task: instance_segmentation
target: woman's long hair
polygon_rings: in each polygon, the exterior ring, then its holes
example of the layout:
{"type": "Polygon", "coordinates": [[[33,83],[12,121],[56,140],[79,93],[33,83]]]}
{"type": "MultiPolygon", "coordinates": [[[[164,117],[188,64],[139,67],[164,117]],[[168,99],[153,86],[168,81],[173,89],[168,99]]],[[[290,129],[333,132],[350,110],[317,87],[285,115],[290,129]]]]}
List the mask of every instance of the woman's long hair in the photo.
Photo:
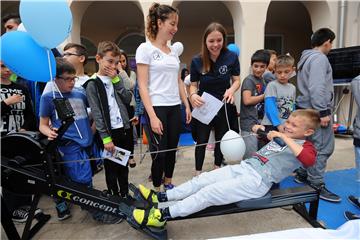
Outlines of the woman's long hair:
{"type": "Polygon", "coordinates": [[[203,68],[203,73],[205,73],[209,72],[212,67],[212,62],[210,58],[209,50],[207,48],[206,41],[209,34],[215,31],[217,31],[221,33],[223,37],[223,42],[222,51],[226,50],[226,30],[220,23],[214,22],[210,24],[209,24],[207,28],[205,29],[202,42],[202,47],[200,55],[202,60],[203,68]]]}

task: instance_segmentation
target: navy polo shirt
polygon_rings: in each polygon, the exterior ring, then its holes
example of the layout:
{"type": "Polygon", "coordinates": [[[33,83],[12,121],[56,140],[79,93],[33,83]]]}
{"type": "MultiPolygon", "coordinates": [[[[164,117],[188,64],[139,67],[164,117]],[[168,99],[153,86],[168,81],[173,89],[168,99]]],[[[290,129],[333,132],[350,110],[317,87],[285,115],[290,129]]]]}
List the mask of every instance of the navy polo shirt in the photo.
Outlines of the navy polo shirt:
{"type": "Polygon", "coordinates": [[[231,76],[240,76],[240,66],[238,58],[236,54],[228,50],[226,50],[221,52],[215,63],[213,61],[213,65],[209,72],[203,73],[202,65],[202,61],[200,55],[195,56],[192,60],[191,66],[190,75],[191,82],[200,82],[198,92],[197,94],[201,96],[203,92],[206,92],[222,101],[226,89],[230,88],[231,80],[231,76]]]}

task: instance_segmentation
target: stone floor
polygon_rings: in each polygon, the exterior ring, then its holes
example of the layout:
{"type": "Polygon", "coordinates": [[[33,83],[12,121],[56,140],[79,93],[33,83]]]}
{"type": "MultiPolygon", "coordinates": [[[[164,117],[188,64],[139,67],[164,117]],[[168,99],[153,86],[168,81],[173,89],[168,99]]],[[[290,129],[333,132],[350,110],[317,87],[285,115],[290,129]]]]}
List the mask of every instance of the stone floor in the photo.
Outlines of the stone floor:
{"type": "MultiPolygon", "coordinates": [[[[167,225],[169,239],[202,239],[233,236],[282,230],[301,227],[311,227],[308,223],[292,210],[285,210],[281,208],[271,209],[228,215],[170,222],[167,225]]],[[[79,206],[72,206],[72,218],[59,222],[57,219],[53,201],[48,196],[43,196],[39,205],[45,213],[51,214],[52,218],[45,226],[33,239],[149,239],[147,236],[133,229],[125,221],[119,224],[113,225],[100,224],[94,221],[86,211],[82,211],[79,206]]],[[[348,137],[337,137],[335,151],[328,163],[327,171],[352,168],[354,167],[354,157],[352,139],[348,137]]],[[[177,153],[177,160],[174,177],[174,184],[179,184],[189,179],[193,176],[194,168],[194,147],[189,147],[182,150],[177,153]]],[[[140,156],[136,156],[137,167],[130,170],[130,181],[136,184],[142,183],[149,187],[153,186],[147,179],[149,175],[151,161],[148,155],[145,157],[142,163],[140,163],[140,156]]],[[[95,176],[94,181],[95,188],[100,189],[105,189],[105,185],[104,170],[95,176]]],[[[211,170],[213,165],[213,152],[207,151],[204,166],[204,171],[211,170]]],[[[22,231],[24,224],[17,224],[18,231],[22,231]]],[[[1,235],[2,239],[7,239],[2,229],[1,235]]],[[[137,145],[135,153],[139,153],[140,149],[137,145]]],[[[142,151],[146,150],[146,146],[142,146],[142,151]]],[[[332,186],[328,186],[330,190],[332,186]]]]}

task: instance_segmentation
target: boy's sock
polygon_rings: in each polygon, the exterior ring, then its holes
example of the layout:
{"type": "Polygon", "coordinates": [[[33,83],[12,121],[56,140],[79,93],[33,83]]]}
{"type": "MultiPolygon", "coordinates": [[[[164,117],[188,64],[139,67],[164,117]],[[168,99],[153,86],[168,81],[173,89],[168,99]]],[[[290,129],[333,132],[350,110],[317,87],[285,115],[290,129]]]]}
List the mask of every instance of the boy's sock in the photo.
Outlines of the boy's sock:
{"type": "Polygon", "coordinates": [[[161,213],[161,219],[163,220],[167,220],[171,218],[172,218],[170,214],[169,207],[165,207],[167,208],[160,209],[161,213]]]}
{"type": "Polygon", "coordinates": [[[158,192],[157,195],[158,201],[161,202],[167,202],[168,200],[166,192],[158,192]]]}

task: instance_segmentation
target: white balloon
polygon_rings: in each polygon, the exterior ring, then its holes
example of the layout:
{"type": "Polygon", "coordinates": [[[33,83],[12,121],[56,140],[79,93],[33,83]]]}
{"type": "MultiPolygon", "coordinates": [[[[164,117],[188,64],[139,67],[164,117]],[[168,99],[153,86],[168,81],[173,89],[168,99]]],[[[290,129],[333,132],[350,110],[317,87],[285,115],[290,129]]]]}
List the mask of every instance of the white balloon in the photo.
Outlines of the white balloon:
{"type": "Polygon", "coordinates": [[[184,47],[182,43],[180,42],[175,42],[172,46],[174,50],[177,54],[179,56],[183,53],[184,47]]]}
{"type": "Polygon", "coordinates": [[[27,32],[27,30],[25,28],[23,23],[22,23],[20,24],[19,24],[18,28],[16,30],[18,31],[27,32]]]}
{"type": "Polygon", "coordinates": [[[232,130],[229,130],[223,137],[220,144],[220,148],[225,160],[230,161],[238,161],[242,160],[243,156],[245,153],[246,148],[245,143],[243,139],[239,134],[232,130]]]}

